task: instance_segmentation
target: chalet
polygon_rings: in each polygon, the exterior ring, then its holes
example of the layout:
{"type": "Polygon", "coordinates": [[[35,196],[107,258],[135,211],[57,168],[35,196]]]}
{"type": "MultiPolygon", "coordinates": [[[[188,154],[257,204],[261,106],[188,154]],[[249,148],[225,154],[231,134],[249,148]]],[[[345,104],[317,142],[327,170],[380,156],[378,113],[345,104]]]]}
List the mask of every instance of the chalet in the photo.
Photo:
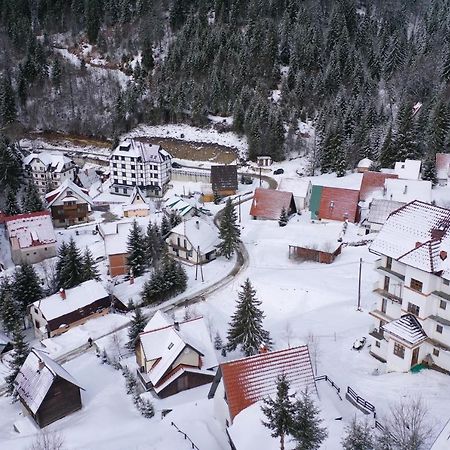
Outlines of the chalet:
{"type": "Polygon", "coordinates": [[[384,199],[389,200],[406,203],[416,200],[428,203],[432,201],[432,181],[405,179],[386,179],[385,184],[384,199]]]}
{"type": "Polygon", "coordinates": [[[310,204],[311,218],[314,219],[324,220],[348,221],[353,223],[358,222],[359,218],[358,204],[359,198],[359,190],[313,185],[310,204]]]}
{"type": "Polygon", "coordinates": [[[11,249],[11,255],[13,262],[17,265],[23,263],[27,263],[34,264],[57,255],[56,249],[57,241],[50,214],[51,213],[47,211],[35,212],[5,217],[6,230],[11,249]]]}
{"type": "Polygon", "coordinates": [[[450,173],[450,153],[436,153],[436,172],[437,178],[439,185],[443,186],[447,186],[450,173]]]}
{"type": "Polygon", "coordinates": [[[20,370],[14,382],[15,389],[17,393],[26,415],[30,415],[41,429],[52,423],[82,408],[81,393],[82,387],[63,367],[47,356],[44,352],[34,349],[32,349],[20,370]]]}
{"type": "Polygon", "coordinates": [[[359,161],[356,168],[356,172],[359,173],[364,173],[369,171],[373,163],[373,161],[368,158],[363,158],[363,159],[359,161]]]}
{"type": "Polygon", "coordinates": [[[282,178],[279,184],[278,189],[282,191],[292,192],[294,199],[295,205],[298,212],[309,208],[309,203],[311,195],[312,189],[312,183],[308,180],[297,178],[286,178],[282,178]]]}
{"type": "Polygon", "coordinates": [[[88,216],[93,205],[92,199],[88,196],[88,191],[79,187],[72,180],[66,180],[56,189],[45,195],[45,198],[50,209],[53,221],[55,227],[69,226],[88,222],[88,216]]]}
{"type": "Polygon", "coordinates": [[[297,392],[307,388],[317,392],[314,375],[308,348],[306,345],[278,351],[266,352],[256,355],[220,364],[207,398],[214,398],[214,410],[215,418],[225,427],[229,427],[237,415],[250,406],[268,396],[275,394],[277,377],[284,374],[289,382],[293,392],[297,392]]]}
{"type": "Polygon", "coordinates": [[[215,165],[211,167],[211,180],[212,188],[213,192],[221,196],[225,196],[234,195],[238,189],[237,165],[215,165]]]}
{"type": "Polygon", "coordinates": [[[36,337],[41,339],[55,336],[63,333],[72,328],[82,324],[88,320],[97,317],[105,315],[113,308],[123,311],[127,309],[122,303],[113,297],[111,297],[100,282],[95,280],[89,280],[75,287],[66,290],[62,289],[57,293],[37,301],[30,305],[29,309],[36,337]]]}
{"type": "Polygon", "coordinates": [[[144,217],[149,215],[150,211],[150,207],[145,198],[142,192],[139,187],[135,186],[132,192],[128,202],[122,206],[123,210],[123,215],[128,218],[133,217],[144,217]]]}
{"type": "Polygon", "coordinates": [[[180,197],[175,195],[165,201],[164,208],[166,212],[173,212],[180,216],[184,220],[188,219],[192,217],[196,214],[196,208],[190,203],[184,199],[180,197]]]}
{"type": "Polygon", "coordinates": [[[202,317],[182,322],[172,322],[162,311],[157,311],[137,339],[135,349],[138,368],[138,377],[145,389],[153,389],[158,396],[163,398],[191,388],[212,382],[217,364],[215,352],[205,323],[202,317]]]}
{"type": "Polygon", "coordinates": [[[270,189],[256,188],[250,211],[250,215],[254,219],[279,220],[283,207],[289,216],[297,212],[293,194],[290,192],[281,191],[270,189]]]}
{"type": "Polygon", "coordinates": [[[394,173],[397,174],[399,179],[412,180],[419,180],[421,172],[422,161],[418,160],[411,160],[407,159],[404,161],[396,162],[394,166],[394,173]]]}
{"type": "Polygon", "coordinates": [[[386,179],[392,178],[396,179],[399,175],[379,172],[368,171],[363,174],[360,190],[360,194],[359,199],[367,205],[371,202],[373,198],[382,198],[384,194],[385,188],[385,183],[386,179]]]}
{"type": "Polygon", "coordinates": [[[188,262],[200,264],[206,263],[216,258],[216,247],[219,242],[217,227],[199,218],[194,217],[179,224],[171,230],[166,239],[168,247],[169,254],[188,262]]]}
{"type": "Polygon", "coordinates": [[[442,208],[418,201],[413,201],[390,214],[386,222],[369,248],[371,252],[381,256],[375,263],[379,277],[373,289],[378,298],[377,308],[370,313],[374,320],[374,328],[371,334],[371,354],[387,364],[387,371],[407,371],[417,364],[423,362],[431,366],[450,373],[450,257],[450,210],[442,208]]]}
{"type": "Polygon", "coordinates": [[[390,214],[405,205],[405,203],[382,199],[373,199],[370,204],[368,213],[367,218],[363,221],[362,225],[370,232],[378,232],[382,227],[388,218],[390,214]]]}

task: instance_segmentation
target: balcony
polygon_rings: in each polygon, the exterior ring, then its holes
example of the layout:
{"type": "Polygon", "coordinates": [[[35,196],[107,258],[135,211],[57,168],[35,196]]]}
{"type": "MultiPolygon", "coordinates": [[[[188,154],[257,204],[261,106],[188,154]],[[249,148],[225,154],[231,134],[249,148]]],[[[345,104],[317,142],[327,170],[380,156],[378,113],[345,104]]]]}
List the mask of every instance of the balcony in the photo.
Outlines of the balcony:
{"type": "Polygon", "coordinates": [[[376,266],[376,270],[383,274],[383,275],[388,276],[391,278],[395,278],[400,281],[404,282],[405,280],[405,276],[397,272],[393,271],[393,270],[382,265],[381,260],[376,266]]]}
{"type": "Polygon", "coordinates": [[[433,295],[438,297],[439,298],[450,302],[450,295],[444,292],[440,291],[433,291],[432,294],[433,295]]]}
{"type": "Polygon", "coordinates": [[[387,291],[382,288],[377,287],[372,291],[375,293],[394,302],[401,304],[402,302],[402,298],[391,293],[387,291]]]}
{"type": "Polygon", "coordinates": [[[383,340],[384,338],[384,331],[380,329],[373,329],[370,333],[369,331],[369,335],[373,337],[377,340],[383,340]]]}

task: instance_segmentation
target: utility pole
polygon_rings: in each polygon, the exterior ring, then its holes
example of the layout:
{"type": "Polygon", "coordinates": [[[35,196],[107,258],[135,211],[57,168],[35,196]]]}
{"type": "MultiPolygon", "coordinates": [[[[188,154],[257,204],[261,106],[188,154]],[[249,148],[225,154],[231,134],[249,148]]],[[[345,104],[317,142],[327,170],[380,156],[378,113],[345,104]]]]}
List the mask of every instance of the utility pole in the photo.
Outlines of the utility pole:
{"type": "Polygon", "coordinates": [[[197,250],[197,262],[200,267],[200,270],[202,282],[204,282],[203,269],[201,264],[199,264],[199,256],[200,252],[200,248],[198,245],[197,250]]]}
{"type": "Polygon", "coordinates": [[[262,169],[263,168],[259,167],[259,180],[260,184],[259,182],[260,188],[262,185],[262,175],[261,175],[262,173],[262,169]]]}
{"type": "Polygon", "coordinates": [[[361,311],[361,281],[362,263],[362,258],[360,258],[359,262],[359,266],[358,285],[358,300],[357,311],[361,311]]]}
{"type": "Polygon", "coordinates": [[[241,223],[241,195],[239,195],[238,198],[238,209],[239,219],[239,223],[241,223]]]}

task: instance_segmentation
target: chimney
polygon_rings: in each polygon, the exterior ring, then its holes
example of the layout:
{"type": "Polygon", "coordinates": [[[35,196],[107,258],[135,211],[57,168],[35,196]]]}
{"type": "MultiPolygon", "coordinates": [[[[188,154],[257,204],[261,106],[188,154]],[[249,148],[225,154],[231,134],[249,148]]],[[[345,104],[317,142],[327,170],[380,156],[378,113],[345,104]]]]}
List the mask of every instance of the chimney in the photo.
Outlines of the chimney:
{"type": "Polygon", "coordinates": [[[263,354],[268,353],[268,349],[265,343],[261,343],[259,349],[259,354],[263,354]]]}
{"type": "Polygon", "coordinates": [[[422,244],[422,243],[417,241],[415,245],[415,248],[417,248],[423,245],[422,244]]]}
{"type": "Polygon", "coordinates": [[[66,298],[66,294],[65,289],[61,288],[60,288],[59,292],[61,299],[65,300],[66,298]]]}
{"type": "Polygon", "coordinates": [[[196,227],[199,231],[200,225],[199,227],[199,222],[200,221],[196,220],[196,227]]]}
{"type": "Polygon", "coordinates": [[[440,253],[440,257],[443,261],[444,260],[447,258],[447,252],[445,251],[441,251],[440,253]]]}
{"type": "Polygon", "coordinates": [[[38,372],[40,372],[45,366],[44,362],[41,360],[39,360],[38,363],[38,372]]]}
{"type": "Polygon", "coordinates": [[[176,331],[179,331],[180,327],[179,326],[179,322],[175,321],[174,323],[174,327],[176,331]]]}

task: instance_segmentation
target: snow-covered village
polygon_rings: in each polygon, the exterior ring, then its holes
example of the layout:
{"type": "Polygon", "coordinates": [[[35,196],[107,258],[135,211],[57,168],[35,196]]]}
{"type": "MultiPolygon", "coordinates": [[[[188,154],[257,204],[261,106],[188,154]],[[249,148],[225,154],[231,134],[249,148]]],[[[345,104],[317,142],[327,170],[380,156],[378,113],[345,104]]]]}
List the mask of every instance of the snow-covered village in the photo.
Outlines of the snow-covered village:
{"type": "Polygon", "coordinates": [[[386,1],[344,0],[85,0],[77,3],[54,0],[0,0],[0,359],[0,450],[450,450],[450,6],[446,0],[386,1]]]}

